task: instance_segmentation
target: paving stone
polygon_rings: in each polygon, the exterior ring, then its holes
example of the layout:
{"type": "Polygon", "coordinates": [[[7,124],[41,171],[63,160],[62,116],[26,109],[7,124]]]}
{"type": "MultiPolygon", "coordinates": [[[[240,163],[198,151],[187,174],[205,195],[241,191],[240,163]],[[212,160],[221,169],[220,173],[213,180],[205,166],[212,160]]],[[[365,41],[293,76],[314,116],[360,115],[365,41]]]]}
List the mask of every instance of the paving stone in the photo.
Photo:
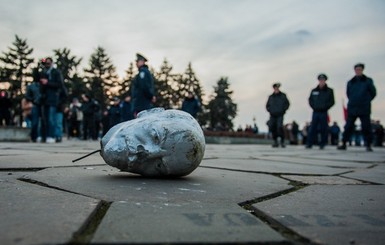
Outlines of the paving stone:
{"type": "Polygon", "coordinates": [[[253,206],[297,233],[314,241],[323,244],[367,244],[378,245],[383,244],[385,237],[385,186],[373,185],[315,185],[266,201],[252,205],[253,206]]]}
{"type": "Polygon", "coordinates": [[[342,175],[347,177],[365,181],[372,182],[372,183],[385,184],[385,166],[384,164],[380,164],[372,168],[355,170],[354,172],[349,173],[342,175]]]}
{"type": "Polygon", "coordinates": [[[347,169],[356,168],[366,168],[370,167],[374,165],[374,163],[365,163],[352,161],[340,160],[328,160],[314,159],[310,157],[312,156],[279,156],[271,155],[273,156],[268,156],[258,157],[259,161],[260,160],[279,161],[280,162],[292,163],[310,165],[320,166],[324,166],[336,168],[349,168],[347,169]]]}
{"type": "Polygon", "coordinates": [[[59,188],[89,196],[99,199],[108,201],[149,202],[174,203],[180,204],[194,202],[211,202],[215,203],[224,201],[227,202],[238,203],[291,188],[288,181],[270,175],[202,168],[198,168],[191,174],[183,178],[169,179],[159,179],[145,178],[131,173],[123,172],[106,165],[105,166],[66,168],[51,168],[28,174],[26,178],[59,188]]]}
{"type": "Polygon", "coordinates": [[[105,163],[98,153],[84,159],[75,163],[71,161],[85,155],[94,150],[100,148],[99,144],[96,142],[85,142],[83,145],[81,141],[72,142],[67,140],[66,144],[53,144],[49,145],[40,143],[4,143],[0,144],[0,170],[15,169],[32,169],[54,167],[69,166],[92,165],[104,165],[105,163]]]}
{"type": "Polygon", "coordinates": [[[158,244],[169,243],[230,243],[282,242],[286,240],[278,233],[258,219],[240,207],[234,204],[219,203],[213,204],[208,203],[192,204],[183,206],[175,205],[162,205],[151,203],[125,203],[120,202],[112,204],[97,231],[92,242],[99,243],[154,243],[158,244]]]}
{"type": "Polygon", "coordinates": [[[364,182],[357,180],[350,179],[337,176],[310,176],[290,175],[283,175],[280,177],[294,181],[300,182],[304,184],[314,185],[312,184],[321,185],[352,185],[365,184],[364,182]]]}
{"type": "Polygon", "coordinates": [[[346,168],[335,168],[324,166],[312,165],[281,162],[256,159],[209,159],[202,161],[201,166],[205,167],[220,168],[230,169],[235,170],[250,171],[268,173],[297,174],[332,175],[341,174],[354,169],[352,168],[348,169],[346,168]]]}
{"type": "Polygon", "coordinates": [[[62,244],[71,240],[73,233],[79,230],[86,220],[96,207],[99,201],[94,199],[81,196],[23,182],[14,179],[15,176],[1,175],[0,187],[1,191],[0,204],[1,215],[0,228],[0,244],[62,244]]]}

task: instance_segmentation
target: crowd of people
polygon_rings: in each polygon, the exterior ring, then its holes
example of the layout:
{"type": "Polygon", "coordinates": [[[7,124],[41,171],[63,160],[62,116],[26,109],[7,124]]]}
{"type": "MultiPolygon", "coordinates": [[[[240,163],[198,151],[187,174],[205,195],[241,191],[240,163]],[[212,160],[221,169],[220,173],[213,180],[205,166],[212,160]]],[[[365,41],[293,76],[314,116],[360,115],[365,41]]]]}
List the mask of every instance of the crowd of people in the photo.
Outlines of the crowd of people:
{"type": "MultiPolygon", "coordinates": [[[[62,141],[64,132],[69,139],[92,140],[97,140],[107,133],[110,128],[122,122],[134,119],[139,112],[152,108],[155,101],[156,101],[153,77],[148,68],[147,64],[147,60],[142,54],[136,54],[136,64],[138,69],[138,73],[133,80],[129,93],[122,95],[122,98],[114,97],[106,108],[102,108],[101,103],[94,98],[91,93],[83,93],[80,98],[69,95],[60,71],[53,66],[53,61],[50,57],[42,59],[38,67],[32,70],[33,82],[27,86],[27,90],[24,97],[21,102],[21,106],[23,113],[24,126],[31,129],[30,137],[32,142],[58,143],[62,141]],[[66,103],[69,98],[71,99],[70,105],[66,103]]],[[[11,112],[12,102],[6,91],[1,91],[0,104],[0,127],[3,123],[6,125],[12,125],[11,112]]],[[[186,96],[180,109],[189,113],[195,118],[201,106],[199,101],[193,93],[189,92],[186,96]]]]}
{"type": "MultiPolygon", "coordinates": [[[[347,83],[346,93],[348,100],[346,122],[342,136],[342,144],[337,147],[338,150],[347,150],[347,143],[352,142],[352,137],[357,137],[355,130],[355,121],[359,118],[361,122],[361,129],[363,141],[367,151],[373,151],[371,146],[375,137],[375,146],[382,146],[383,140],[383,128],[379,122],[373,123],[370,118],[371,112],[371,101],[376,97],[376,90],[373,80],[363,73],[365,65],[361,63],[357,63],[354,67],[355,76],[347,83]]],[[[330,144],[334,144],[338,143],[340,130],[338,129],[338,125],[334,124],[329,129],[328,122],[328,111],[335,103],[333,89],[328,86],[326,82],[328,78],[325,74],[318,74],[318,84],[315,88],[311,90],[308,102],[313,111],[312,116],[312,120],[305,130],[302,131],[305,141],[306,149],[311,149],[316,143],[322,151],[327,143],[328,145],[329,131],[332,135],[330,144]]],[[[266,104],[266,109],[270,114],[270,118],[267,124],[274,140],[273,147],[285,147],[285,138],[287,137],[284,132],[283,120],[284,116],[290,105],[289,101],[285,93],[281,92],[279,82],[273,85],[273,94],[270,95],[266,104]]],[[[295,142],[297,137],[298,133],[291,134],[295,142]]]]}
{"type": "MultiPolygon", "coordinates": [[[[62,141],[63,131],[71,139],[96,140],[102,137],[111,127],[122,122],[134,119],[139,112],[152,108],[156,101],[153,77],[148,68],[146,58],[140,54],[136,54],[136,63],[139,72],[132,81],[130,93],[124,94],[122,98],[114,97],[106,109],[102,109],[99,102],[88,93],[82,94],[80,98],[74,97],[68,106],[66,102],[69,96],[60,71],[54,67],[52,58],[46,58],[41,61],[41,65],[33,70],[33,81],[28,87],[21,104],[25,126],[31,128],[31,141],[53,143],[62,141]]],[[[317,144],[321,150],[328,144],[337,145],[339,150],[347,150],[347,145],[365,145],[368,152],[372,150],[371,145],[382,146],[384,139],[384,128],[379,121],[371,121],[371,102],[376,95],[376,89],[372,79],[363,74],[364,64],[359,63],[354,66],[355,76],[347,82],[346,94],[348,98],[346,121],[343,133],[336,122],[329,126],[328,110],[335,104],[333,89],[328,86],[326,82],[328,78],[326,74],[319,74],[317,78],[318,84],[310,93],[308,100],[309,105],[313,110],[311,122],[306,124],[301,131],[296,121],[284,125],[284,116],[290,105],[287,95],[280,90],[281,83],[273,83],[273,93],[267,98],[266,109],[270,115],[268,122],[269,133],[273,140],[273,147],[285,147],[287,141],[291,144],[304,144],[307,150],[317,144]],[[362,123],[359,129],[355,123],[358,117],[362,123]],[[341,140],[342,144],[338,144],[341,140]]],[[[6,91],[0,91],[0,125],[11,125],[11,115],[10,110],[12,103],[6,91]]],[[[193,92],[189,92],[186,96],[180,109],[190,113],[195,119],[201,107],[199,100],[194,96],[193,92]]],[[[254,126],[248,125],[244,131],[252,133],[258,133],[258,128],[255,123],[254,126]]],[[[236,131],[243,131],[241,127],[236,131]]]]}

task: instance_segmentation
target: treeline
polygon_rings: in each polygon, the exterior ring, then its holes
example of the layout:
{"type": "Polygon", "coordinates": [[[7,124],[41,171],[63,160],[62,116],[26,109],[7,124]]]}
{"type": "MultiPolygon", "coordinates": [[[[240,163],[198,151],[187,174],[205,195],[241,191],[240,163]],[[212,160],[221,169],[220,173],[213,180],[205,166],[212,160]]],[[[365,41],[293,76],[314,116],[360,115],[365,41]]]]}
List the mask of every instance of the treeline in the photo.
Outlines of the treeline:
{"type": "MultiPolygon", "coordinates": [[[[220,77],[207,103],[203,100],[204,92],[200,81],[197,77],[190,62],[183,74],[174,72],[171,64],[165,59],[159,69],[149,68],[154,76],[157,101],[154,106],[159,107],[179,109],[188,91],[192,91],[200,101],[202,105],[201,111],[198,115],[198,121],[203,127],[220,130],[233,130],[233,121],[237,112],[237,106],[232,100],[232,91],[227,77],[220,77]]],[[[46,54],[52,57],[57,67],[61,72],[66,86],[70,94],[68,102],[74,97],[79,97],[83,93],[90,93],[101,105],[103,109],[107,108],[113,96],[122,96],[130,92],[131,82],[138,71],[130,61],[122,79],[116,74],[116,68],[104,48],[99,46],[92,53],[85,68],[80,68],[82,58],[72,54],[69,48],[54,49],[52,54],[46,54]]],[[[7,90],[13,101],[13,110],[16,115],[21,115],[20,101],[23,97],[27,87],[32,81],[32,70],[38,66],[40,59],[33,58],[33,48],[29,47],[27,40],[16,35],[13,43],[0,57],[0,82],[7,90]]]]}

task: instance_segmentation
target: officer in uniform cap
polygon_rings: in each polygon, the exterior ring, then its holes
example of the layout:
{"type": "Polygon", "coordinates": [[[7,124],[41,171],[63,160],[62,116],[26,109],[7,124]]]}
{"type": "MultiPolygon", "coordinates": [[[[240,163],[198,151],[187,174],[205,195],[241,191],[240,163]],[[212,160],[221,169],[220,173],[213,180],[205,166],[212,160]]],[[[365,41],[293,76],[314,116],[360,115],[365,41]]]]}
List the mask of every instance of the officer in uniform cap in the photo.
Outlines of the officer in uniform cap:
{"type": "Polygon", "coordinates": [[[282,85],[279,83],[274,83],[273,86],[274,91],[268,98],[266,105],[266,109],[270,114],[270,118],[268,122],[269,129],[272,135],[274,142],[272,147],[277,147],[279,146],[278,142],[278,138],[280,138],[281,147],[285,147],[285,136],[283,130],[283,125],[284,115],[290,106],[290,102],[287,98],[286,94],[280,91],[279,88],[282,85]]]}
{"type": "Polygon", "coordinates": [[[306,144],[306,148],[308,149],[312,148],[313,144],[317,141],[319,133],[321,137],[319,142],[319,146],[322,151],[327,143],[328,139],[328,110],[333,106],[335,102],[333,89],[326,84],[326,80],[329,78],[324,74],[322,73],[317,76],[318,84],[315,88],[311,90],[310,95],[308,99],[309,104],[313,111],[312,115],[312,119],[310,127],[306,144]]]}
{"type": "Polygon", "coordinates": [[[145,62],[149,61],[144,57],[144,56],[139,53],[136,54],[137,58],[136,61],[143,60],[145,62]]]}
{"type": "Polygon", "coordinates": [[[148,61],[142,54],[136,53],[136,65],[139,71],[135,77],[133,81],[131,89],[132,107],[133,112],[135,117],[141,111],[146,110],[152,108],[155,101],[155,97],[154,86],[153,76],[150,72],[146,63],[148,61]]]}

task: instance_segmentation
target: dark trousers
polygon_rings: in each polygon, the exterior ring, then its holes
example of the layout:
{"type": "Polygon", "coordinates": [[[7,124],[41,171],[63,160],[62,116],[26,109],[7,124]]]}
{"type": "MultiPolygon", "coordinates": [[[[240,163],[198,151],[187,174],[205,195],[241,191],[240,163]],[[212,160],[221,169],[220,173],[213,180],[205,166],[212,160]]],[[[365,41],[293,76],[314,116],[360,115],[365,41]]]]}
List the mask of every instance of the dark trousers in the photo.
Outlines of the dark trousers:
{"type": "Polygon", "coordinates": [[[328,127],[327,116],[327,112],[313,112],[312,119],[309,131],[308,139],[307,140],[307,146],[312,147],[313,143],[318,142],[318,132],[319,132],[321,136],[321,140],[318,144],[322,147],[327,144],[328,136],[328,127]]]}
{"type": "Polygon", "coordinates": [[[284,140],[283,125],[283,115],[281,116],[270,116],[269,124],[270,130],[272,134],[274,141],[277,141],[277,137],[281,137],[281,141],[283,144],[284,140]]]}
{"type": "Polygon", "coordinates": [[[83,120],[83,139],[86,140],[90,138],[91,138],[94,140],[98,139],[96,138],[95,137],[95,119],[93,115],[86,115],[85,113],[83,120]]]}
{"type": "Polygon", "coordinates": [[[365,144],[366,146],[370,146],[372,142],[372,137],[370,115],[352,115],[348,114],[348,117],[344,128],[343,137],[343,144],[345,144],[350,140],[351,136],[354,131],[355,127],[355,122],[357,118],[359,118],[361,122],[362,134],[363,132],[365,144]]]}

